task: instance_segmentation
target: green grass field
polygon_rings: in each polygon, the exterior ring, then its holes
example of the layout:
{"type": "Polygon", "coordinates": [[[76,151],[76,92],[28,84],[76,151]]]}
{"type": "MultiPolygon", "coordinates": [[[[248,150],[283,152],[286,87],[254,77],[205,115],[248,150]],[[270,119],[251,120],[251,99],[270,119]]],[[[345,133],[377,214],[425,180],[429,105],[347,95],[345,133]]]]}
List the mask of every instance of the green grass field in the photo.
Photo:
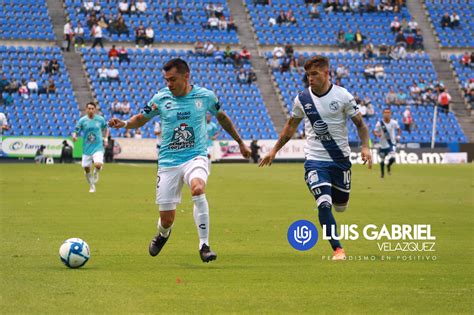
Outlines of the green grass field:
{"type": "Polygon", "coordinates": [[[381,253],[375,242],[362,240],[344,242],[347,254],[355,258],[350,261],[332,262],[325,258],[332,253],[328,242],[321,239],[311,251],[299,252],[289,246],[286,236],[289,225],[299,219],[317,220],[315,204],[304,183],[302,164],[277,164],[263,170],[253,165],[213,165],[207,193],[211,211],[211,245],[218,255],[218,260],[205,265],[199,259],[197,234],[193,219],[189,189],[185,189],[171,238],[159,256],[151,258],[146,247],[156,230],[157,211],[154,204],[156,167],[152,165],[107,165],[101,175],[96,194],[90,194],[79,165],[13,165],[1,164],[0,169],[0,200],[1,313],[217,313],[470,313],[474,312],[473,299],[473,166],[395,166],[394,174],[384,180],[379,179],[378,165],[371,172],[359,165],[353,168],[351,201],[348,211],[336,214],[337,224],[431,224],[433,233],[436,237],[436,253],[381,253]],[[66,268],[59,260],[58,249],[62,242],[69,237],[81,237],[91,246],[91,259],[84,268],[76,270],[66,268]],[[436,256],[436,260],[401,260],[396,256],[436,256]],[[391,261],[381,260],[382,255],[394,257],[391,261]],[[375,261],[365,261],[364,256],[375,257],[375,261]]]}

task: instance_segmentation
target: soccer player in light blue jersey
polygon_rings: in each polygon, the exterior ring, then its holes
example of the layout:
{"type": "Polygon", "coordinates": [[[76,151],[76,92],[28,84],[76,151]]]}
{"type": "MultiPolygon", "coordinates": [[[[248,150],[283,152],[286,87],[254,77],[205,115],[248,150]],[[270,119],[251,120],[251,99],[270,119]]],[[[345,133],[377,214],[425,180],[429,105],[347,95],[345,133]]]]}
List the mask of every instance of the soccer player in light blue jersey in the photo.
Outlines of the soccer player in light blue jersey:
{"type": "Polygon", "coordinates": [[[291,116],[281,133],[277,142],[268,155],[261,161],[260,166],[271,165],[277,153],[291,138],[297,129],[300,122],[304,119],[305,123],[306,142],[305,149],[305,182],[316,200],[320,225],[326,227],[326,235],[334,252],[332,260],[344,260],[346,256],[341,244],[337,238],[337,225],[331,210],[333,206],[336,211],[344,212],[348,204],[351,184],[351,163],[349,159],[350,151],[346,121],[350,118],[355,125],[362,143],[361,154],[362,160],[371,167],[372,160],[369,148],[369,133],[353,97],[347,90],[330,82],[329,77],[329,59],[322,56],[314,56],[305,63],[304,68],[308,79],[309,87],[298,94],[295,99],[291,116]]]}
{"type": "Polygon", "coordinates": [[[102,169],[104,156],[104,145],[106,145],[108,134],[107,124],[104,118],[96,113],[96,104],[92,102],[87,104],[85,116],[81,117],[75,127],[72,137],[73,142],[75,142],[79,133],[83,131],[83,145],[82,166],[85,171],[86,179],[89,184],[89,192],[94,193],[96,190],[95,184],[99,181],[99,173],[102,169]],[[91,167],[94,163],[94,169],[91,173],[91,167]]]}
{"type": "Polygon", "coordinates": [[[212,121],[212,117],[208,112],[206,119],[206,123],[207,123],[206,127],[207,133],[207,148],[209,163],[209,173],[210,175],[211,165],[211,160],[212,156],[211,156],[213,145],[213,141],[217,139],[218,133],[218,125],[213,122],[212,121]]]}
{"type": "Polygon", "coordinates": [[[149,245],[149,252],[151,256],[157,256],[169,238],[174,221],[177,206],[181,201],[181,193],[183,184],[187,184],[190,188],[194,205],[193,214],[199,237],[199,251],[202,262],[208,262],[216,259],[217,255],[209,247],[209,208],[205,193],[208,174],[206,115],[208,111],[216,117],[219,123],[232,137],[239,145],[241,154],[248,159],[250,155],[250,150],[243,142],[230,119],[225,112],[220,109],[220,105],[214,93],[204,88],[190,84],[190,69],[185,61],[179,58],[170,60],[163,68],[164,78],[168,86],[157,92],[143,109],[141,113],[133,116],[125,122],[115,117],[109,121],[109,126],[116,128],[123,128],[134,129],[142,126],[155,116],[159,116],[161,121],[162,135],[162,141],[158,163],[158,170],[156,186],[156,203],[159,207],[160,215],[158,222],[158,232],[149,245]]]}

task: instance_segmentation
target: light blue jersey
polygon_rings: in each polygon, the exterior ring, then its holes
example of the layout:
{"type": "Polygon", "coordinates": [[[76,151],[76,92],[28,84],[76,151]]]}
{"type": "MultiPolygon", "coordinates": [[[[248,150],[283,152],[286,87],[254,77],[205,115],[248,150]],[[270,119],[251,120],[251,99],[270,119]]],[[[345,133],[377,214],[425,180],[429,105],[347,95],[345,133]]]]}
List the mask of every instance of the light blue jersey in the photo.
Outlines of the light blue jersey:
{"type": "Polygon", "coordinates": [[[213,140],[212,138],[217,134],[218,130],[218,129],[217,125],[213,122],[212,121],[206,124],[208,125],[206,126],[207,130],[207,145],[208,147],[212,147],[213,145],[213,140]]]}
{"type": "Polygon", "coordinates": [[[206,115],[208,111],[215,116],[219,110],[220,106],[217,98],[213,92],[204,88],[194,85],[191,91],[187,95],[180,97],[175,97],[168,88],[161,89],[148,103],[143,109],[142,113],[146,118],[150,119],[156,116],[160,116],[162,131],[162,141],[158,163],[160,167],[174,167],[182,164],[198,156],[207,156],[207,128],[206,115]]]}
{"type": "Polygon", "coordinates": [[[87,115],[80,118],[78,122],[75,127],[74,131],[77,135],[83,130],[83,155],[92,155],[96,152],[104,151],[103,143],[103,139],[102,132],[107,129],[107,124],[105,120],[102,116],[95,114],[91,120],[87,115]]]}

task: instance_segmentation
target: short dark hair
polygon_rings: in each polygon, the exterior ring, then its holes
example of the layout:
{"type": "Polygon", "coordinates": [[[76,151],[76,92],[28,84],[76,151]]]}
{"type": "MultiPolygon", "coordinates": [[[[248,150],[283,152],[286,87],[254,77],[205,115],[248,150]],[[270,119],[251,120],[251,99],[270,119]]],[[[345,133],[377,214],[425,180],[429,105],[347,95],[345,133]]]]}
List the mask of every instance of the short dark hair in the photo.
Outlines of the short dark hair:
{"type": "Polygon", "coordinates": [[[387,111],[390,112],[391,112],[391,109],[387,107],[385,108],[384,108],[383,112],[387,111]]]}
{"type": "Polygon", "coordinates": [[[97,108],[97,104],[93,102],[89,102],[86,104],[86,108],[90,105],[95,106],[93,107],[97,108]]]}
{"type": "Polygon", "coordinates": [[[329,60],[328,58],[324,56],[316,55],[307,60],[304,65],[304,69],[307,71],[308,70],[314,66],[319,67],[317,68],[325,67],[329,68],[329,60]]]}
{"type": "Polygon", "coordinates": [[[183,59],[179,58],[175,58],[170,60],[163,66],[163,69],[165,72],[169,71],[173,68],[176,68],[177,72],[182,74],[189,73],[190,71],[190,69],[187,63],[183,59]]]}

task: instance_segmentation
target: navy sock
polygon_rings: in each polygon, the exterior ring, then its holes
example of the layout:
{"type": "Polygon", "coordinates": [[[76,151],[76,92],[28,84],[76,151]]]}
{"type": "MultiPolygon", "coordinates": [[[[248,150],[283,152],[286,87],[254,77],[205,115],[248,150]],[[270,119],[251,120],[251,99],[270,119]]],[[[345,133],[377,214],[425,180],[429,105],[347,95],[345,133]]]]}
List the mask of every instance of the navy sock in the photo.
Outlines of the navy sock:
{"type": "MultiPolygon", "coordinates": [[[[324,201],[318,206],[319,212],[318,216],[321,226],[325,225],[326,227],[326,236],[331,236],[331,230],[335,230],[335,235],[338,236],[337,231],[337,227],[336,222],[331,210],[332,207],[330,203],[326,201],[324,201]]],[[[333,250],[337,248],[342,248],[341,244],[340,244],[339,240],[335,240],[331,239],[329,241],[333,250]]]]}
{"type": "Polygon", "coordinates": [[[394,162],[395,162],[395,157],[394,159],[393,157],[389,159],[389,164],[388,162],[387,168],[389,172],[391,171],[391,167],[394,162]]]}
{"type": "Polygon", "coordinates": [[[385,164],[383,160],[381,163],[380,161],[381,171],[381,176],[384,177],[384,170],[385,164]]]}

